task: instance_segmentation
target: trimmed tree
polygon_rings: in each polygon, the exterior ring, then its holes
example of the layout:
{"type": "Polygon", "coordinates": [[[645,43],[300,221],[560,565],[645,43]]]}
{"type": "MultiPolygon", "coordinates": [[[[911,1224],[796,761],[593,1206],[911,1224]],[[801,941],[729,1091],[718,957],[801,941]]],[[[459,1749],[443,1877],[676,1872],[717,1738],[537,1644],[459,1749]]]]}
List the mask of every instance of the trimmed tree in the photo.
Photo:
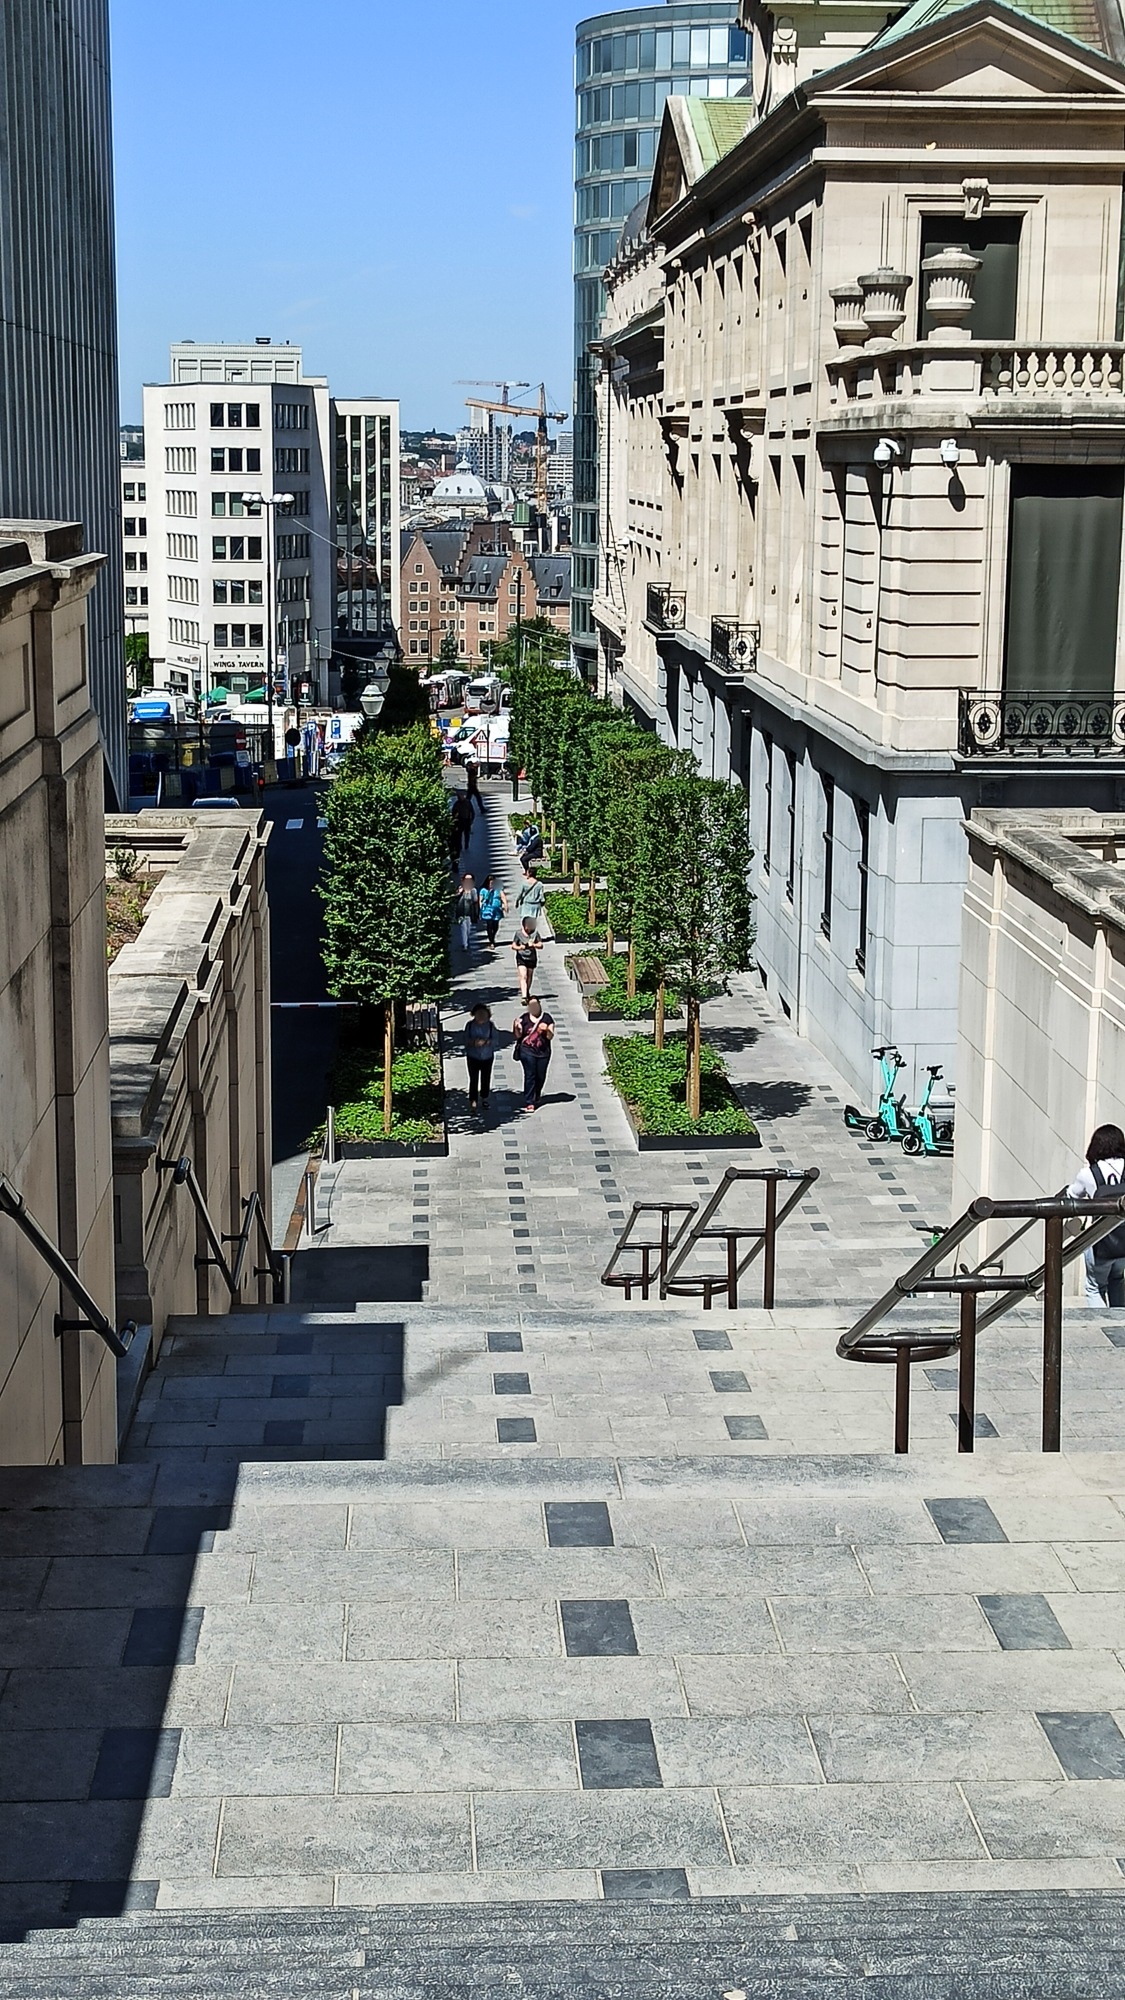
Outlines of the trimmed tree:
{"type": "Polygon", "coordinates": [[[670,978],[684,995],[687,1023],[686,1106],[693,1120],[700,1116],[701,1060],[700,1005],[707,992],[724,987],[731,973],[747,967],[752,943],[751,902],[747,881],[751,855],[746,832],[744,794],[716,781],[679,775],[653,779],[639,787],[636,831],[634,925],[639,959],[648,975],[656,977],[658,995],[656,1046],[663,1045],[662,989],[670,978]]]}

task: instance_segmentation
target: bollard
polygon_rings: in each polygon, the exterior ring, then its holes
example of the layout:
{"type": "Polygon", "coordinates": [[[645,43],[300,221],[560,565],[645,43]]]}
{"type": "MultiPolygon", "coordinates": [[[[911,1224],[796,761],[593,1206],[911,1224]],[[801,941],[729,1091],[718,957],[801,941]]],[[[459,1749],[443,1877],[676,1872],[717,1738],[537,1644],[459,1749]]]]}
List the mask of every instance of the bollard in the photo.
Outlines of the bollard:
{"type": "Polygon", "coordinates": [[[309,1168],[305,1174],[305,1231],[308,1237],[312,1238],[315,1234],[316,1221],[315,1220],[316,1180],[314,1172],[309,1168]]]}
{"type": "Polygon", "coordinates": [[[325,1158],[326,1164],[335,1165],[337,1158],[336,1152],[335,1111],[333,1106],[329,1106],[327,1110],[326,1123],[325,1158]]]}

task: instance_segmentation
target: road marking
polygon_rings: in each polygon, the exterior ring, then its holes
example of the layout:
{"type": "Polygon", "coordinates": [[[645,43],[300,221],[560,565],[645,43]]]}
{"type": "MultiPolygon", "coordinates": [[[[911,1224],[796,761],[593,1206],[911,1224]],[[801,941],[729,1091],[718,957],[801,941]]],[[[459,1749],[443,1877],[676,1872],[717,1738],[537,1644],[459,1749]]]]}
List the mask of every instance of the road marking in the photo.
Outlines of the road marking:
{"type": "Polygon", "coordinates": [[[286,821],[285,826],[285,830],[299,830],[303,828],[304,822],[303,818],[294,818],[286,821]]]}

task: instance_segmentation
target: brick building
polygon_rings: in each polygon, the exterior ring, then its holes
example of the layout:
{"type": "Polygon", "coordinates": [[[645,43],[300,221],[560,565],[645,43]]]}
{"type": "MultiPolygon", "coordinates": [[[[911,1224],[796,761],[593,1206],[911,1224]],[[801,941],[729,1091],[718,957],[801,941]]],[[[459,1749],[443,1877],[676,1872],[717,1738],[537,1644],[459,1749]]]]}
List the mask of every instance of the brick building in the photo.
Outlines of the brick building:
{"type": "Polygon", "coordinates": [[[544,616],[561,632],[568,632],[570,599],[569,557],[528,553],[519,545],[508,522],[479,521],[446,527],[418,529],[404,533],[401,575],[401,641],[407,661],[421,667],[438,659],[444,635],[451,630],[457,638],[459,658],[466,662],[488,664],[491,646],[505,638],[519,615],[525,621],[544,616]]]}

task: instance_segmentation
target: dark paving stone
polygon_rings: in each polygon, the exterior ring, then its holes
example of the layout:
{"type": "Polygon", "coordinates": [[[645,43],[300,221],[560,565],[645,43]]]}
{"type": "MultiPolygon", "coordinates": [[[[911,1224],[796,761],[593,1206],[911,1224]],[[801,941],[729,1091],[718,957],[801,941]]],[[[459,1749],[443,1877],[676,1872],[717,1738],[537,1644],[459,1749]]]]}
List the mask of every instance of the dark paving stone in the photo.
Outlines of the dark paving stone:
{"type": "Polygon", "coordinates": [[[944,1391],[957,1391],[959,1384],[959,1371],[954,1368],[933,1367],[924,1369],[925,1376],[935,1390],[944,1391]]]}
{"type": "Polygon", "coordinates": [[[573,1657],[634,1657],[638,1650],[628,1602],[624,1600],[562,1600],[560,1606],[566,1654],[573,1657]]]}
{"type": "Polygon", "coordinates": [[[533,1443],[538,1440],[534,1420],[527,1418],[499,1418],[497,1422],[497,1439],[499,1443],[533,1443]]]}
{"type": "Polygon", "coordinates": [[[137,1800],[170,1796],[180,1742],[180,1731],[176,1729],[150,1729],[135,1727],[110,1727],[104,1731],[89,1794],[91,1799],[137,1800]]]}
{"type": "Polygon", "coordinates": [[[663,1783],[649,1720],[577,1720],[575,1725],[581,1780],[584,1789],[609,1790],[660,1787],[663,1783]]]}
{"type": "MultiPolygon", "coordinates": [[[[982,1412],[976,1412],[974,1416],[974,1438],[981,1439],[995,1438],[999,1436],[999,1432],[988,1416],[982,1412]]],[[[950,1421],[956,1426],[958,1422],[958,1416],[956,1412],[950,1412],[950,1421]]]]}
{"type": "Polygon", "coordinates": [[[305,1441],[305,1420],[295,1419],[265,1421],[263,1428],[263,1444],[267,1446],[301,1446],[305,1441]]]}
{"type": "Polygon", "coordinates": [[[162,1507],[156,1510],[145,1546],[145,1553],[156,1555],[191,1555],[212,1551],[214,1544],[214,1531],[227,1527],[229,1520],[229,1510],[224,1507],[162,1507]]]}
{"type": "Polygon", "coordinates": [[[693,1336],[698,1350],[704,1352],[730,1351],[732,1343],[728,1334],[719,1330],[705,1329],[693,1329],[693,1336]]]}
{"type": "Polygon", "coordinates": [[[944,1542],[953,1544],[1006,1543],[1008,1539],[989,1504],[980,1498],[949,1498],[945,1499],[928,1499],[924,1503],[944,1542]]]}
{"type": "Polygon", "coordinates": [[[978,1596],[978,1601],[1003,1650],[1070,1650],[1070,1643],[1044,1596],[1038,1593],[978,1596]]]}
{"type": "Polygon", "coordinates": [[[270,1393],[273,1398],[281,1397],[297,1399],[307,1398],[310,1394],[311,1378],[307,1375],[282,1375],[273,1376],[270,1393]]]}
{"type": "Polygon", "coordinates": [[[127,1667],[153,1667],[194,1664],[203,1613],[202,1607],[142,1607],[133,1612],[121,1664],[127,1667]]]}
{"type": "Polygon", "coordinates": [[[614,1539],[608,1506],[605,1502],[571,1502],[549,1501],[544,1504],[548,1545],[554,1547],[591,1547],[614,1546],[614,1539]]]}
{"type": "Polygon", "coordinates": [[[1039,1712],[1038,1718],[1068,1778],[1079,1780],[1125,1779],[1125,1738],[1112,1714],[1107,1712],[1049,1713],[1039,1712]]]}
{"type": "Polygon", "coordinates": [[[663,1869],[604,1869],[600,1871],[605,1901],[639,1900],[644,1901],[690,1901],[690,1891],[686,1871],[679,1868],[663,1869]]]}
{"type": "Polygon", "coordinates": [[[755,1414],[738,1416],[726,1416],[725,1423],[729,1437],[734,1441],[759,1441],[767,1439],[768,1433],[761,1417],[755,1414]]]}
{"type": "Polygon", "coordinates": [[[67,1915],[74,1917],[111,1917],[121,1914],[155,1910],[160,1885],[158,1881],[130,1880],[108,1881],[75,1881],[71,1884],[66,1904],[67,1915]]]}
{"type": "Polygon", "coordinates": [[[1125,1349],[1125,1326],[1120,1327],[1102,1327],[1108,1341],[1116,1347],[1125,1349]]]}
{"type": "Polygon", "coordinates": [[[713,1389],[719,1394],[750,1393],[750,1386],[744,1372],[740,1370],[711,1370],[710,1377],[713,1389]]]}
{"type": "Polygon", "coordinates": [[[810,1226],[813,1232],[820,1233],[830,1233],[830,1224],[823,1222],[813,1222],[810,1226]]]}
{"type": "Polygon", "coordinates": [[[313,1342],[314,1337],[311,1331],[298,1333],[282,1334],[277,1337],[276,1352],[278,1356],[297,1356],[310,1354],[314,1351],[313,1342]]]}
{"type": "Polygon", "coordinates": [[[291,1263],[291,1303],[296,1306],[345,1306],[353,1310],[357,1301],[384,1301],[421,1302],[430,1273],[428,1251],[413,1246],[363,1247],[337,1247],[297,1251],[291,1263]]]}
{"type": "Polygon", "coordinates": [[[522,1335],[517,1331],[498,1331],[487,1333],[487,1347],[489,1352],[518,1352],[523,1350],[522,1335]]]}
{"type": "Polygon", "coordinates": [[[496,1395],[518,1396],[531,1395],[530,1378],[528,1373],[493,1373],[493,1388],[496,1395]]]}

